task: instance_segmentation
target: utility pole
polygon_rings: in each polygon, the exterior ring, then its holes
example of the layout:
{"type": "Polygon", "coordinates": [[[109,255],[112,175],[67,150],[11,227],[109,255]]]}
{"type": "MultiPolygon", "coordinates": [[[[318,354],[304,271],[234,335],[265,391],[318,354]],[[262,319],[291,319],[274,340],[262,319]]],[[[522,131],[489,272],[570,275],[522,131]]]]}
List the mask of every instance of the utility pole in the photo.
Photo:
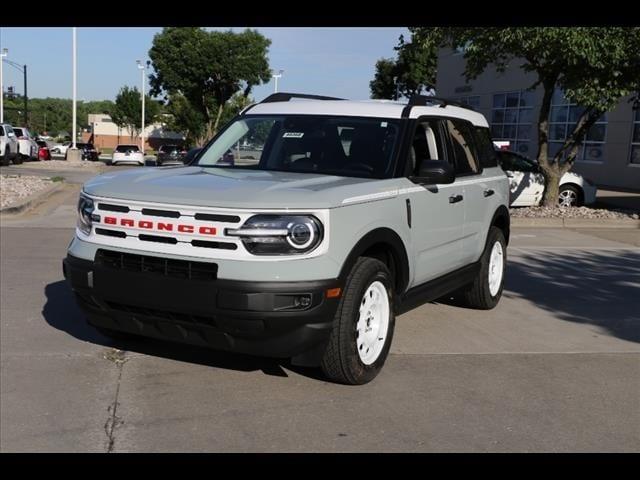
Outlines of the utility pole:
{"type": "Polygon", "coordinates": [[[137,67],[141,70],[142,78],[142,85],[141,89],[142,95],[142,107],[141,118],[142,122],[141,137],[141,150],[143,154],[144,159],[145,146],[144,142],[145,118],[145,79],[146,81],[145,74],[146,66],[139,60],[137,60],[137,67]]]}
{"type": "Polygon", "coordinates": [[[77,81],[76,77],[77,73],[77,68],[76,61],[77,63],[76,42],[76,27],[72,27],[73,37],[73,51],[72,58],[73,66],[72,70],[73,84],[73,102],[72,125],[72,149],[76,150],[76,134],[77,112],[77,81]]]}
{"type": "Polygon", "coordinates": [[[24,120],[25,126],[29,127],[30,126],[28,120],[28,103],[27,82],[27,67],[26,63],[23,67],[24,77],[24,92],[23,96],[24,104],[24,120]]]}
{"type": "Polygon", "coordinates": [[[2,68],[3,62],[3,58],[8,55],[8,49],[4,48],[0,54],[0,123],[4,123],[4,97],[3,76],[3,72],[2,68]]]}

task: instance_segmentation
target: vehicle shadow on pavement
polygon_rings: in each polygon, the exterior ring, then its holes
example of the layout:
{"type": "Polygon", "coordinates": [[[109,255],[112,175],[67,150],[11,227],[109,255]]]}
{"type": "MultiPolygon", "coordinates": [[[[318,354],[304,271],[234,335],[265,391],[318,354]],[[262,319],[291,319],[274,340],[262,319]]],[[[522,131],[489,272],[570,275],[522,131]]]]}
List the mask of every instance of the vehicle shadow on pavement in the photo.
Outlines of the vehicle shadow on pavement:
{"type": "MultiPolygon", "coordinates": [[[[546,251],[520,254],[509,259],[505,280],[505,289],[503,295],[528,300],[561,320],[593,325],[620,339],[640,343],[640,252],[589,252],[557,253],[546,251]]],[[[462,306],[459,298],[451,297],[444,299],[439,299],[437,303],[443,303],[455,306],[462,306]]]]}
{"type": "Polygon", "coordinates": [[[117,340],[104,336],[87,323],[84,314],[77,305],[72,291],[66,281],[62,280],[46,285],[45,290],[46,302],[42,310],[42,314],[47,323],[57,329],[63,331],[80,340],[109,348],[115,348],[125,351],[218,368],[248,372],[255,371],[262,371],[265,375],[284,377],[288,376],[283,366],[301,375],[313,378],[317,375],[316,370],[299,367],[293,367],[285,360],[262,358],[228,352],[218,351],[201,347],[161,341],[156,339],[146,338],[139,340],[117,340]]]}

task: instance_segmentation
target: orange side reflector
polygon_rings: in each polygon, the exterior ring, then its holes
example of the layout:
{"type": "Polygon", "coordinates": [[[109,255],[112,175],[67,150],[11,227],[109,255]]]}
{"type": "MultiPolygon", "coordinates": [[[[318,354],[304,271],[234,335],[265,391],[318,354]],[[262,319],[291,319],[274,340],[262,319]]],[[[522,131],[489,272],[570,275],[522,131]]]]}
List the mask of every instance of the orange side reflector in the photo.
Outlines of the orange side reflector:
{"type": "Polygon", "coordinates": [[[341,293],[341,288],[339,287],[337,288],[327,289],[326,292],[326,297],[329,298],[336,298],[340,297],[341,293]]]}

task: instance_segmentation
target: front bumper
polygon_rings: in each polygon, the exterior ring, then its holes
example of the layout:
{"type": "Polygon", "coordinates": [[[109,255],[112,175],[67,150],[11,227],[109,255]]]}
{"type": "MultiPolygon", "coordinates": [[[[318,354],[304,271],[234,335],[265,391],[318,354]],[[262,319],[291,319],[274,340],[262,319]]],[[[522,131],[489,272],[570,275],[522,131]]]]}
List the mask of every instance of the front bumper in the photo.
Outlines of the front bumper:
{"type": "Polygon", "coordinates": [[[217,279],[215,269],[203,270],[194,262],[177,263],[158,257],[144,257],[141,269],[136,255],[117,257],[118,252],[108,252],[108,257],[99,251],[94,262],[68,255],[63,262],[63,270],[89,323],[95,326],[161,339],[254,355],[279,358],[293,358],[294,363],[302,365],[317,365],[328,340],[339,298],[326,298],[325,290],[339,286],[338,280],[329,280],[302,282],[251,282],[217,279]],[[296,298],[299,304],[310,303],[305,308],[295,307],[296,298]]]}

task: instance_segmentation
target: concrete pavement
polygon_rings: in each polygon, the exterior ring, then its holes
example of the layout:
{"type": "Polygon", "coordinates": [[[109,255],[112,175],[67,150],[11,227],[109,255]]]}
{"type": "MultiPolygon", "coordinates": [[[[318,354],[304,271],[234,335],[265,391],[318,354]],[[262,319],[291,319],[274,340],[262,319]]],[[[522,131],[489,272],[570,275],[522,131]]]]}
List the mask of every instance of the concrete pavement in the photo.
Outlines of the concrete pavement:
{"type": "Polygon", "coordinates": [[[640,451],[640,263],[639,232],[553,230],[516,229],[512,234],[505,294],[493,311],[476,311],[458,307],[453,299],[427,304],[398,318],[390,357],[381,375],[369,385],[354,387],[326,383],[315,369],[296,368],[285,363],[148,340],[124,343],[112,342],[86,325],[61,274],[61,262],[74,230],[77,187],[70,186],[63,196],[23,217],[0,220],[0,451],[13,451],[496,451],[640,451]]]}

